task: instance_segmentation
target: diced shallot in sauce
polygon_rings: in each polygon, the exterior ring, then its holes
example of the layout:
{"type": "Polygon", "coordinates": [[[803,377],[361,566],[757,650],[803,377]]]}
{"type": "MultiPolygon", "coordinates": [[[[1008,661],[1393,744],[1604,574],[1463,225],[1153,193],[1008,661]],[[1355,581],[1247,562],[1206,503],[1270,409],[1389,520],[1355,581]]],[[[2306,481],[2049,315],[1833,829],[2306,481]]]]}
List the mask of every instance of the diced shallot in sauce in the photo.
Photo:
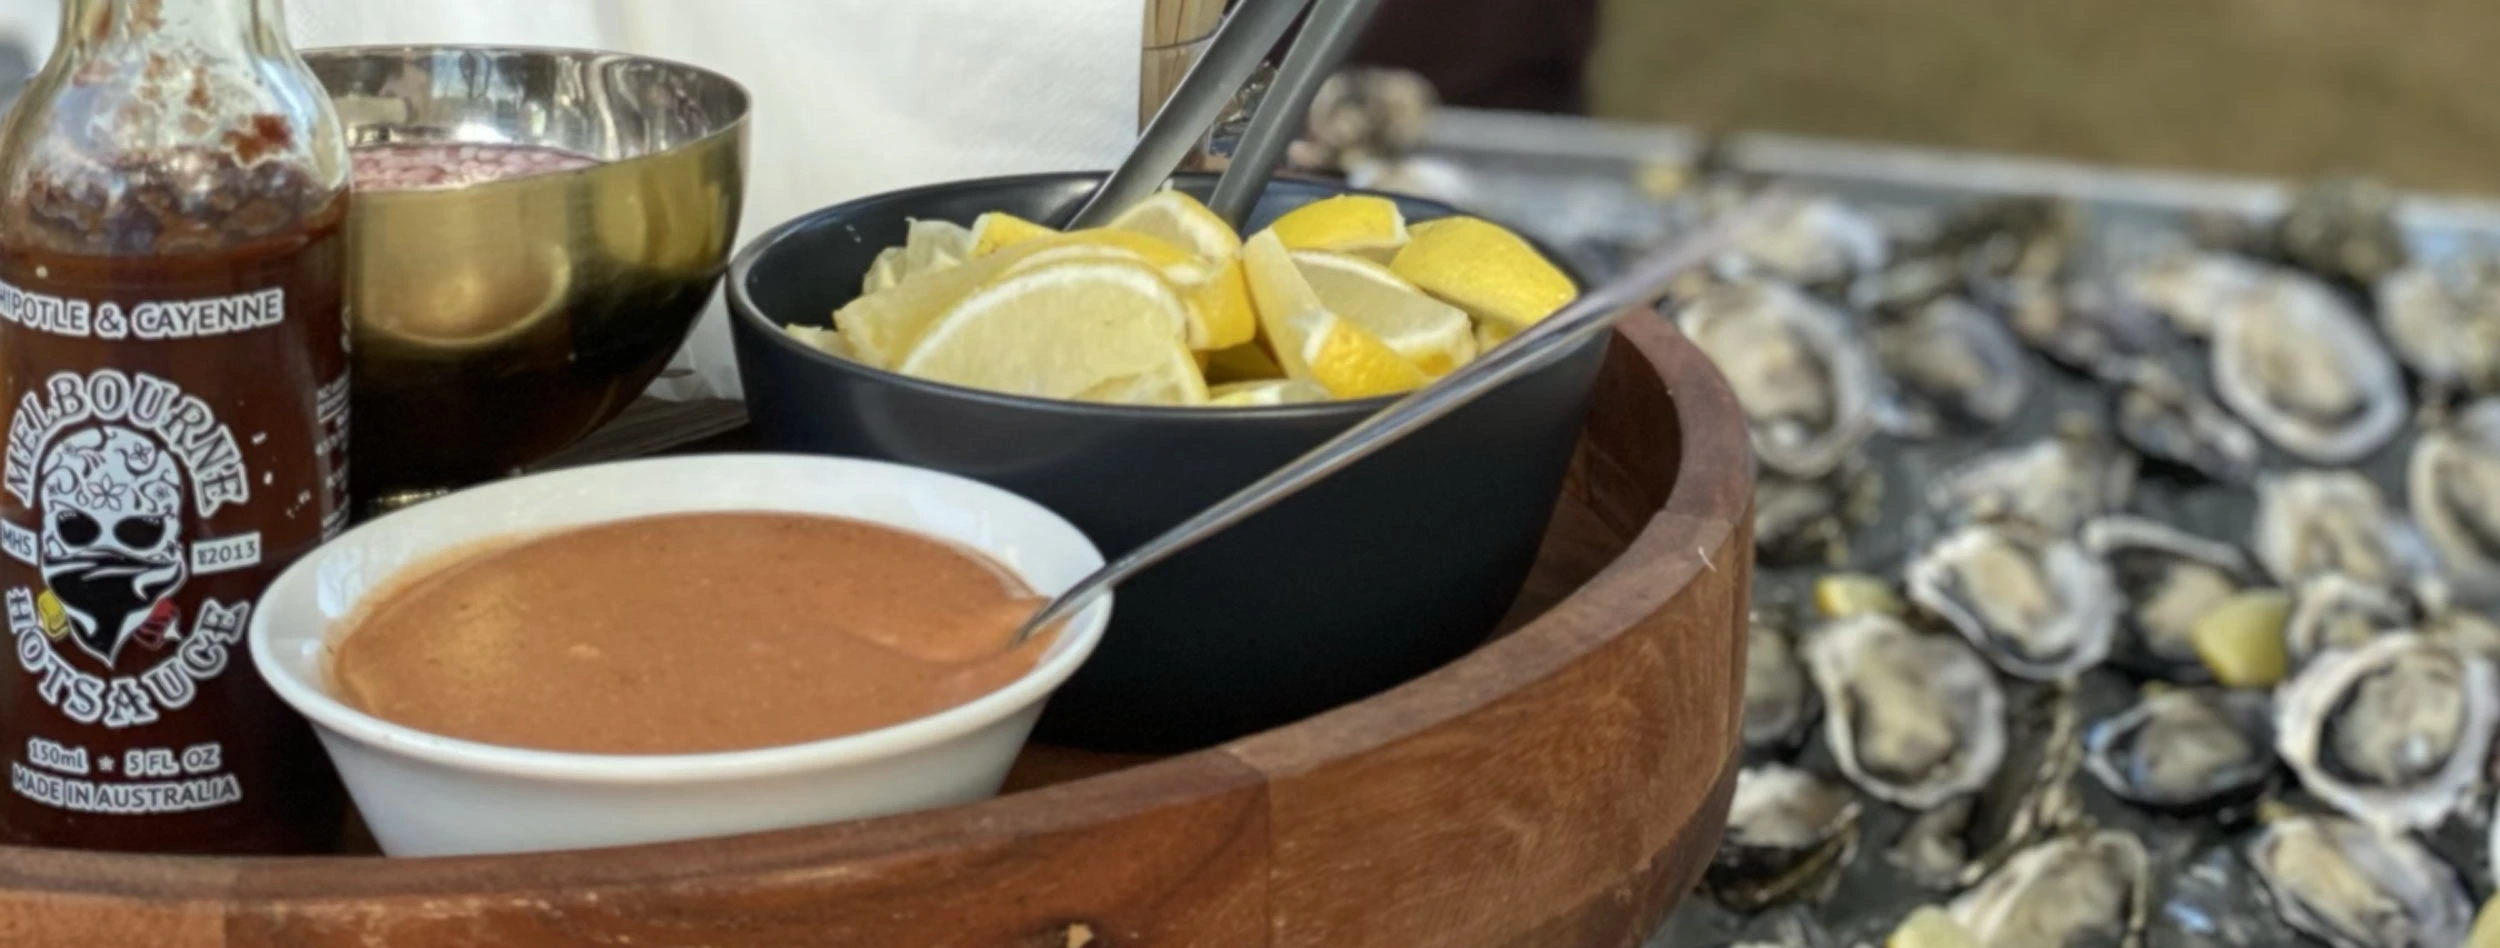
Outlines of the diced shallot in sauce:
{"type": "Polygon", "coordinates": [[[547,146],[482,143],[373,144],[352,149],[354,184],[358,190],[370,191],[454,188],[539,174],[579,170],[599,163],[596,158],[547,146]]]}

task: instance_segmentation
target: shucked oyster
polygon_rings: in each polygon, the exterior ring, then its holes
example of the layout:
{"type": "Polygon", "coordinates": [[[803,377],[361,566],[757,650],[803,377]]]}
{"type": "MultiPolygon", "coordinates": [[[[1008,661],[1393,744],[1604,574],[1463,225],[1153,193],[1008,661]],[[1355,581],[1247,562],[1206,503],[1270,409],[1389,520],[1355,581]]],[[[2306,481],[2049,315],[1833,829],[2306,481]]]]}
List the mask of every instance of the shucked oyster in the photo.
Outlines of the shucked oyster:
{"type": "Polygon", "coordinates": [[[1752,911],[1811,892],[1817,885],[1837,879],[1835,870],[1847,864],[1858,842],[1860,805],[1848,789],[1805,772],[1776,763],[1741,770],[1730,807],[1725,833],[1705,879],[1714,898],[1738,911],[1752,911]]]}
{"type": "Polygon", "coordinates": [[[2072,370],[2099,378],[2127,361],[2159,351],[2172,338],[2153,311],[2134,303],[2105,279],[2081,277],[2064,281],[2024,277],[1985,287],[1975,294],[1979,301],[2000,311],[2008,326],[2024,344],[2072,370]]]}
{"type": "Polygon", "coordinates": [[[2227,484],[2245,484],[2254,477],[2260,460],[2260,444],[2254,432],[2159,362],[2143,359],[2120,369],[2115,404],[2116,427],[2122,439],[2146,457],[2227,484]]]}
{"type": "Polygon", "coordinates": [[[2500,597],[2500,399],[2484,399],[2471,404],[2447,425],[2425,433],[2414,448],[2407,471],[2407,490],[2421,532],[2435,549],[2453,591],[2471,600],[2488,601],[2500,597]]]}
{"type": "Polygon", "coordinates": [[[2461,390],[2478,394],[2500,393],[2500,256],[2477,254],[2441,265],[2417,265],[2397,271],[2379,283],[2376,292],[2376,309],[2380,326],[2396,356],[2426,384],[2442,390],[2461,390]]]}
{"type": "Polygon", "coordinates": [[[2294,605],[2284,627],[2284,648],[2292,668],[2304,667],[2310,660],[2331,650],[2358,648],[2387,633],[2406,630],[2414,626],[2415,614],[2410,599],[2385,587],[2365,583],[2338,573],[2325,573],[2302,582],[2294,592],[2294,605]]]}
{"type": "Polygon", "coordinates": [[[2272,820],[2248,846],[2248,860],[2265,881],[2280,915],[2295,928],[2338,948],[2428,948],[2465,945],[2473,908],[2457,873],[2430,851],[2406,836],[2335,818],[2303,815],[2272,820]]]}
{"type": "Polygon", "coordinates": [[[2141,841],[2125,832],[2104,831],[2060,836],[2022,851],[1950,906],[1950,915],[1974,936],[1977,944],[2010,948],[2074,948],[2110,944],[2137,944],[2147,922],[2151,903],[2149,857],[2141,841]]]}
{"type": "Polygon", "coordinates": [[[2071,535],[2090,519],[2122,508],[2133,489],[2138,463],[2133,455],[2112,442],[2090,420],[2072,416],[2063,421],[2057,436],[1983,455],[1949,474],[1931,490],[1928,503],[1950,523],[2018,521],[2055,536],[2071,535]]]}
{"type": "Polygon", "coordinates": [[[2317,658],[2277,694],[2277,749],[2308,791],[2356,819],[2390,830],[2433,827],[2454,811],[2477,783],[2500,720],[2500,676],[2490,659],[2457,643],[2437,641],[2408,632],[2384,635],[2357,649],[2331,652],[2317,658]]]}
{"type": "Polygon", "coordinates": [[[1999,766],[2006,753],[2005,697],[1989,667],[1967,646],[1954,638],[1916,633],[1896,619],[1872,612],[1833,621],[1806,641],[1807,665],[1824,699],[1825,739],[1844,774],[1868,793],[1908,809],[1924,809],[1979,788],[1999,766]]]}
{"type": "Polygon", "coordinates": [[[2099,664],[2108,654],[2119,607],[2118,591],[2107,569],[2076,543],[2023,529],[1973,524],[1949,534],[1910,564],[1906,578],[1911,600],[1953,626],[2010,675],[2035,680],[2066,679],[2099,664]]]}
{"type": "Polygon", "coordinates": [[[2360,315],[2325,285],[2296,274],[2277,271],[2221,309],[2215,317],[2211,356],[2215,386],[2222,401],[2276,445],[2301,458],[2323,465],[2353,462],[2386,444],[2405,425],[2409,400],[2395,364],[2360,315]]]}
{"type": "Polygon", "coordinates": [[[2401,587],[2425,575],[2432,564],[2430,554],[2411,524],[2389,504],[2377,485],[2361,474],[2348,471],[2301,471],[2264,477],[2258,484],[2258,505],[2250,546],[2258,561],[2278,583],[2291,587],[2320,574],[2338,572],[2364,583],[2391,588],[2401,587]]]}
{"type": "Polygon", "coordinates": [[[2123,268],[2115,280],[2125,300],[2158,313],[2182,334],[2198,338],[2211,337],[2223,312],[2261,285],[2273,268],[2250,258],[2183,247],[2171,247],[2146,255],[2142,261],[2123,268]]]}
{"type": "Polygon", "coordinates": [[[1726,377],[1747,414],[1753,449],[1766,467],[1794,477],[1811,478],[1829,473],[1872,432],[1879,381],[1875,361],[1844,316],[1792,287],[1766,282],[1736,282],[1708,287],[1676,308],[1677,325],[1708,355],[1726,377]]]}
{"type": "Polygon", "coordinates": [[[1806,285],[1821,284],[1879,270],[1889,258],[1889,238],[1881,224],[1842,202],[1824,197],[1791,202],[1781,213],[1743,228],[1734,238],[1732,249],[1717,262],[1718,271],[1739,276],[1761,276],[1806,285]]]}
{"type": "Polygon", "coordinates": [[[2250,584],[2254,573],[2236,547],[2188,535],[2156,521],[2116,515],[2095,520],[2083,527],[2083,547],[2106,565],[2121,599],[2120,635],[2112,651],[2112,662],[2137,674],[2181,681],[2201,681],[2211,677],[2191,640],[2195,622],[2250,584]]]}
{"type": "Polygon", "coordinates": [[[2332,177],[2304,186],[2276,228],[2276,240],[2285,257],[2302,268],[2366,287],[2406,264],[2409,254],[2395,215],[2400,196],[2381,181],[2356,177],[2332,177]]]}
{"type": "Polygon", "coordinates": [[[2263,693],[2206,688],[2183,688],[2149,694],[2130,710],[2095,725],[2086,737],[2086,768],[2116,797],[2163,811],[2189,809],[2252,796],[2263,788],[2275,767],[2270,704],[2263,693]]]}
{"type": "Polygon", "coordinates": [[[1743,725],[1744,747],[1749,758],[1784,756],[1795,749],[1809,730],[1819,700],[1789,635],[1757,616],[1749,627],[1743,725]]]}
{"type": "Polygon", "coordinates": [[[1871,332],[1874,348],[1887,374],[1904,388],[1899,429],[1902,434],[1921,437],[1936,435],[1949,425],[1987,429],[2005,423],[2021,409],[2031,389],[2029,366],[2023,352],[2001,324],[1960,297],[1944,297],[1920,306],[1908,314],[1880,322],[1871,332]]]}

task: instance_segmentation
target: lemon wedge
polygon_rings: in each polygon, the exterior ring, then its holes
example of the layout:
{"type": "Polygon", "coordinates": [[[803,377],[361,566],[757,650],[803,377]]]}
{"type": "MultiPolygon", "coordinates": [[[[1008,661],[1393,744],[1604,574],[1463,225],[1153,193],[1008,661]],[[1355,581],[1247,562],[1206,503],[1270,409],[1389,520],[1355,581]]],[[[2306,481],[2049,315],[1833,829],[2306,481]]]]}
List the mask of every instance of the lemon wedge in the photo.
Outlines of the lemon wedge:
{"type": "Polygon", "coordinates": [[[1395,203],[1387,198],[1365,195],[1341,195],[1309,203],[1282,216],[1271,225],[1285,246],[1292,250],[1322,250],[1353,254],[1386,264],[1410,239],[1407,227],[1395,203]]]}
{"type": "Polygon", "coordinates": [[[1351,254],[1304,250],[1291,252],[1292,259],[1322,305],[1373,334],[1429,377],[1442,376],[1474,359],[1478,350],[1473,325],[1464,311],[1431,298],[1384,266],[1351,254]]]}
{"type": "Polygon", "coordinates": [[[1163,190],[1116,216],[1108,226],[1113,229],[1138,233],[1158,239],[1192,253],[1209,262],[1220,262],[1236,257],[1241,249],[1241,240],[1232,228],[1197,199],[1181,191],[1163,190]]]}
{"type": "Polygon", "coordinates": [[[1213,351],[1249,344],[1257,334],[1257,318],[1241,261],[1236,258],[1224,262],[1197,279],[1178,278],[1176,284],[1191,306],[1191,328],[1188,343],[1194,350],[1213,351]]]}
{"type": "Polygon", "coordinates": [[[1486,353],[1518,334],[1519,329],[1498,323],[1478,320],[1475,324],[1474,332],[1479,356],[1486,353]]]}
{"type": "Polygon", "coordinates": [[[1272,379],[1233,383],[1210,388],[1210,405],[1229,407],[1257,407],[1327,401],[1331,396],[1328,390],[1314,382],[1301,379],[1272,379]]]}
{"type": "Polygon", "coordinates": [[[1203,361],[1203,369],[1210,383],[1234,383],[1279,380],[1285,378],[1285,372],[1263,345],[1253,341],[1207,353],[1203,361]]]}
{"type": "Polygon", "coordinates": [[[969,231],[966,258],[985,255],[1007,246],[1059,234],[1057,230],[1002,212],[988,212],[977,217],[969,231]]]}
{"type": "Polygon", "coordinates": [[[907,280],[917,275],[933,272],[955,266],[971,256],[973,238],[969,229],[949,221],[912,219],[908,222],[907,235],[897,273],[899,280],[907,280]]]}
{"type": "Polygon", "coordinates": [[[890,368],[948,308],[993,280],[1013,264],[1040,247],[1040,242],[1032,242],[968,261],[953,267],[905,278],[883,290],[861,296],[837,310],[832,319],[858,361],[880,368],[890,368]]]}
{"type": "Polygon", "coordinates": [[[1022,272],[973,293],[948,309],[896,366],[897,371],[920,378],[1026,396],[1087,401],[1160,404],[1204,404],[1209,395],[1190,350],[1183,344],[1188,307],[1155,270],[1131,263],[1102,260],[1073,260],[1022,272]]]}
{"type": "Polygon", "coordinates": [[[1369,332],[1326,308],[1272,230],[1262,231],[1245,245],[1242,255],[1246,276],[1264,331],[1288,377],[1316,381],[1337,398],[1362,398],[1408,391],[1428,381],[1421,371],[1369,332]]]}
{"type": "Polygon", "coordinates": [[[1578,292],[1572,281],[1518,235],[1475,217],[1445,218],[1414,226],[1408,244],[1395,255],[1390,269],[1427,292],[1462,309],[1479,320],[1502,325],[1515,331],[1539,321],[1572,300],[1578,292]]]}
{"type": "Polygon", "coordinates": [[[798,325],[793,324],[783,327],[786,334],[799,341],[829,354],[856,362],[856,355],[839,331],[829,328],[798,325]]]}
{"type": "Polygon", "coordinates": [[[1001,276],[1070,259],[1107,259],[1139,263],[1157,269],[1189,305],[1188,345],[1194,350],[1209,351],[1246,343],[1256,336],[1256,317],[1237,259],[1214,266],[1163,241],[1130,231],[1090,230],[1042,237],[1012,245],[1029,255],[1009,267],[1001,276]]]}
{"type": "Polygon", "coordinates": [[[900,269],[903,256],[903,247],[898,246],[882,249],[874,259],[862,280],[862,295],[878,293],[890,288],[900,281],[900,269]]]}

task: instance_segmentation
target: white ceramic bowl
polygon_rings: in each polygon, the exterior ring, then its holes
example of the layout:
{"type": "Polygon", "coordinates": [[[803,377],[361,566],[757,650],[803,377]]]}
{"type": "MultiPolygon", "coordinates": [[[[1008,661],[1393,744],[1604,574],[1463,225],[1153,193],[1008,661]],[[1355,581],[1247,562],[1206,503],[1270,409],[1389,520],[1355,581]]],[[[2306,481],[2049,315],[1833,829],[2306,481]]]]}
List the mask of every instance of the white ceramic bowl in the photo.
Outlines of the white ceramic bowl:
{"type": "Polygon", "coordinates": [[[327,690],[327,645],[359,601],[405,566],[474,541],[654,514],[715,510],[783,511],[859,518],[950,540],[990,555],[1046,595],[1062,591],[1103,562],[1083,533],[1036,503],[965,478],[883,462],[812,456],[706,455],[607,464],[533,475],[475,488],[375,519],[324,545],[283,572],[261,599],[249,626],[253,662],[278,695],[311,721],[379,844],[394,857],[603,847],[786,828],[973,801],[995,794],[1048,697],[1094,649],[1110,614],[1108,597],[1070,622],[1032,670],[999,690],[945,711],[879,730],[787,747],[691,755],[619,756],[516,749],[433,735],[373,717],[332,698],[327,690]]]}

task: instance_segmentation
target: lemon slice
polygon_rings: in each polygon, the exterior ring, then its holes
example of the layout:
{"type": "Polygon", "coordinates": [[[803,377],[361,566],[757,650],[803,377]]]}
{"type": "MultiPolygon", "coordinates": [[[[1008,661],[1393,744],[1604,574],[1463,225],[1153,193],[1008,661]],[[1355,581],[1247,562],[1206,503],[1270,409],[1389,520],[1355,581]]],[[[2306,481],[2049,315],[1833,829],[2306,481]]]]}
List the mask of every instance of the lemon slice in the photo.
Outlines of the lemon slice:
{"type": "Polygon", "coordinates": [[[1231,407],[1256,407],[1328,401],[1331,396],[1328,390],[1314,382],[1301,379],[1272,379],[1219,385],[1210,389],[1209,405],[1231,407]]]}
{"type": "Polygon", "coordinates": [[[1245,272],[1261,323],[1280,363],[1290,378],[1315,380],[1337,398],[1362,398],[1411,390],[1426,383],[1422,372],[1369,332],[1325,308],[1273,231],[1262,231],[1245,245],[1242,256],[1245,272]]]}
{"type": "Polygon", "coordinates": [[[889,369],[948,308],[996,278],[1013,264],[1045,246],[1042,242],[1029,242],[951,267],[906,278],[883,290],[861,296],[837,310],[832,321],[849,344],[857,361],[889,369]]]}
{"type": "Polygon", "coordinates": [[[1183,339],[1187,306],[1153,269],[1124,262],[1077,260],[1026,271],[967,296],[944,313],[896,367],[901,373],[937,381],[1033,397],[1126,403],[1203,404],[1208,398],[1207,388],[1183,339]]]}
{"type": "Polygon", "coordinates": [[[1386,264],[1410,239],[1407,227],[1395,203],[1387,198],[1364,195],[1342,195],[1309,203],[1282,216],[1271,225],[1288,250],[1325,250],[1352,254],[1386,264]]]}
{"type": "Polygon", "coordinates": [[[1204,354],[1203,369],[1210,383],[1232,383],[1279,380],[1285,378],[1285,372],[1263,345],[1254,341],[1204,354]]]}
{"type": "Polygon", "coordinates": [[[1573,299],[1578,292],[1572,281],[1519,236],[1481,219],[1461,217],[1433,221],[1413,228],[1409,242],[1393,259],[1390,269],[1427,292],[1462,309],[1478,319],[1518,330],[1541,320],[1573,299]]]}
{"type": "Polygon", "coordinates": [[[1480,320],[1475,323],[1474,331],[1478,354],[1483,355],[1518,334],[1519,329],[1498,323],[1480,320]]]}
{"type": "Polygon", "coordinates": [[[1057,235],[1060,231],[1002,212],[987,212],[976,218],[968,234],[967,258],[985,255],[1007,246],[1057,235]]]}
{"type": "Polygon", "coordinates": [[[1189,308],[1187,343],[1193,350],[1208,351],[1246,343],[1256,336],[1256,319],[1245,282],[1236,260],[1219,267],[1210,267],[1189,254],[1146,236],[1118,231],[1121,239],[1104,239],[1103,233],[1083,232],[1016,244],[1016,248],[1030,254],[1007,268],[1000,277],[1069,260],[1093,259],[1129,262],[1154,267],[1183,297],[1189,308]]]}
{"type": "Polygon", "coordinates": [[[1190,252],[1207,261],[1218,262],[1234,258],[1240,252],[1241,240],[1229,226],[1196,198],[1177,190],[1164,190],[1153,195],[1116,217],[1108,226],[1113,229],[1144,234],[1190,252]]]}
{"type": "Polygon", "coordinates": [[[900,280],[907,280],[917,275],[933,272],[955,266],[971,256],[973,241],[971,232],[962,226],[945,220],[914,220],[908,222],[907,236],[897,274],[900,280]]]}
{"type": "Polygon", "coordinates": [[[1376,336],[1429,377],[1442,376],[1474,359],[1478,350],[1473,324],[1465,312],[1429,297],[1385,267],[1351,254],[1307,250],[1292,252],[1291,257],[1324,306],[1376,336]]]}
{"type": "Polygon", "coordinates": [[[1257,334],[1257,318],[1241,261],[1236,258],[1225,262],[1199,279],[1178,278],[1175,283],[1190,303],[1192,321],[1188,343],[1194,350],[1211,351],[1249,344],[1257,334]]]}
{"type": "Polygon", "coordinates": [[[862,279],[862,295],[873,294],[889,289],[900,281],[901,263],[903,256],[903,247],[886,247],[872,260],[872,264],[862,279]]]}
{"type": "Polygon", "coordinates": [[[793,324],[784,327],[785,333],[795,339],[819,350],[848,360],[857,361],[857,356],[840,332],[831,328],[807,326],[793,324]]]}

